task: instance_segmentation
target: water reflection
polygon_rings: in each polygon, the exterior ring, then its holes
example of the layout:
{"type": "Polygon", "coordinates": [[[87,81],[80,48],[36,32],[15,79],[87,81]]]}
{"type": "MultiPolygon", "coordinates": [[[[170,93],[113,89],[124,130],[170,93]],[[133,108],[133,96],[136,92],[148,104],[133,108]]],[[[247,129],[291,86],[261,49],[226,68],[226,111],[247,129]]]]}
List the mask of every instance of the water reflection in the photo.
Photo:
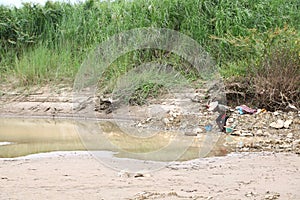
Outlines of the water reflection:
{"type": "Polygon", "coordinates": [[[116,157],[161,161],[188,160],[200,157],[211,156],[226,155],[229,149],[223,146],[225,138],[215,135],[202,135],[198,137],[193,137],[185,136],[181,133],[155,130],[155,134],[153,134],[151,129],[139,130],[132,126],[105,121],[96,122],[92,121],[53,120],[39,119],[14,119],[8,118],[6,119],[0,118],[0,145],[0,155],[1,158],[10,158],[43,152],[80,150],[103,151],[110,151],[117,152],[116,157]]]}

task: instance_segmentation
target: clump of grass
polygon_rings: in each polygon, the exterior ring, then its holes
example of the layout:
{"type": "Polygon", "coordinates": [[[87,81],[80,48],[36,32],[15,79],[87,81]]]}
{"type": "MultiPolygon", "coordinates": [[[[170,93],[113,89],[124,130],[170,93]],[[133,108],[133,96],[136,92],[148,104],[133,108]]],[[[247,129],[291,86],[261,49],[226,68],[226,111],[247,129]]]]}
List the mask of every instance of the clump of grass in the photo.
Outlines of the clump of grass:
{"type": "Polygon", "coordinates": [[[73,56],[71,50],[64,49],[64,51],[60,52],[55,52],[45,46],[41,44],[40,46],[31,50],[24,52],[20,59],[16,59],[16,64],[15,69],[10,73],[15,73],[15,77],[19,85],[27,85],[40,84],[54,82],[71,82],[72,78],[78,69],[75,67],[79,65],[78,58],[73,56]]]}
{"type": "Polygon", "coordinates": [[[130,96],[128,99],[129,106],[130,105],[142,105],[146,104],[148,99],[152,98],[152,99],[157,97],[162,94],[165,93],[164,88],[165,87],[161,84],[154,83],[150,81],[146,82],[144,82],[139,84],[134,91],[130,96]]]}
{"type": "Polygon", "coordinates": [[[121,104],[129,105],[142,105],[147,103],[149,99],[154,99],[160,95],[170,93],[179,92],[183,90],[184,88],[188,88],[189,80],[178,72],[172,66],[153,62],[149,62],[142,65],[138,67],[132,69],[120,76],[116,83],[112,87],[113,99],[118,99],[121,104]]]}

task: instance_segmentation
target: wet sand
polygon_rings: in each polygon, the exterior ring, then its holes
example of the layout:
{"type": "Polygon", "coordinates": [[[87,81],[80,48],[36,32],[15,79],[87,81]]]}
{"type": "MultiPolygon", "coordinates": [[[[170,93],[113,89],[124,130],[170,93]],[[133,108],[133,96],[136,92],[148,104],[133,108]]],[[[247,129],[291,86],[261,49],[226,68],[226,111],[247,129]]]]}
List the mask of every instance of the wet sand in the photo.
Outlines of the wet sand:
{"type": "Polygon", "coordinates": [[[114,199],[231,199],[295,199],[300,199],[300,192],[299,188],[300,182],[300,156],[294,154],[274,153],[253,153],[231,154],[224,157],[208,158],[176,163],[170,163],[165,167],[159,170],[147,172],[140,174],[128,173],[124,171],[114,170],[106,166],[87,152],[58,152],[54,153],[40,154],[17,158],[0,160],[0,199],[114,199]]]}

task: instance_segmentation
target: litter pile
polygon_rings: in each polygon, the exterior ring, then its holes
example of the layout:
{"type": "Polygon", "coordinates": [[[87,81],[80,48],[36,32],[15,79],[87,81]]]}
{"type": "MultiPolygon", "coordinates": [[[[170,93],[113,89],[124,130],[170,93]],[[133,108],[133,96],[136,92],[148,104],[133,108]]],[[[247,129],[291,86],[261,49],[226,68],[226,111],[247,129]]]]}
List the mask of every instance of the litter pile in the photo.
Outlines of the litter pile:
{"type": "Polygon", "coordinates": [[[223,133],[233,137],[228,140],[228,144],[236,144],[237,151],[263,151],[286,152],[294,152],[300,155],[300,111],[296,112],[281,112],[283,111],[270,112],[263,108],[261,109],[254,109],[244,105],[238,106],[234,109],[231,109],[223,105],[218,104],[218,102],[212,102],[207,106],[210,111],[218,112],[219,116],[216,120],[216,122],[223,133]]]}
{"type": "Polygon", "coordinates": [[[165,114],[161,116],[151,116],[151,120],[144,120],[136,124],[142,124],[144,128],[154,127],[165,130],[179,130],[187,136],[198,136],[202,134],[222,134],[226,139],[225,145],[226,145],[238,152],[247,152],[252,151],[256,152],[263,151],[286,152],[292,152],[300,154],[300,111],[295,111],[285,112],[281,111],[271,112],[263,108],[251,108],[245,105],[240,105],[235,108],[231,108],[216,101],[211,102],[207,104],[203,102],[198,102],[192,101],[192,103],[187,102],[179,107],[173,106],[172,108],[166,109],[165,114]],[[195,104],[198,109],[195,110],[195,104]]]}

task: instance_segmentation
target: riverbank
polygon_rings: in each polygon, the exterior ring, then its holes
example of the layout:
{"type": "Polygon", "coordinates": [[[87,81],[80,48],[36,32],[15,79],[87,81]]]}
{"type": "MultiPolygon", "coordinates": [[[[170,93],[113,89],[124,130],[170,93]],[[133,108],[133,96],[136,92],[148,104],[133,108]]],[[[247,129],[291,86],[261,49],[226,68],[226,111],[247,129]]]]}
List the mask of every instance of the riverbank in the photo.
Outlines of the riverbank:
{"type": "MultiPolygon", "coordinates": [[[[189,161],[169,163],[166,167],[161,167],[157,170],[142,173],[136,172],[132,173],[121,168],[113,169],[91,155],[87,152],[55,152],[43,154],[36,154],[18,158],[6,159],[0,159],[0,199],[21,199],[25,196],[29,199],[127,199],[135,200],[144,199],[262,199],[300,199],[300,194],[298,189],[300,182],[299,170],[300,164],[300,158],[297,154],[299,147],[297,141],[299,141],[299,117],[297,112],[286,113],[282,112],[268,112],[258,115],[240,115],[233,113],[229,119],[237,122],[241,135],[226,133],[222,133],[225,138],[223,145],[232,145],[234,153],[221,157],[202,158],[189,161]],[[280,118],[285,120],[292,119],[292,123],[286,128],[276,129],[268,125],[280,118]]],[[[20,117],[53,118],[57,120],[61,118],[72,118],[74,114],[71,88],[61,86],[53,88],[47,87],[33,88],[25,93],[17,90],[7,90],[1,97],[1,104],[0,109],[1,117],[20,117]]],[[[198,113],[199,121],[214,119],[215,113],[208,111],[203,102],[188,101],[189,109],[194,107],[193,113],[198,113]]],[[[140,129],[162,124],[152,116],[151,120],[140,119],[133,122],[132,126],[140,129]]],[[[198,133],[192,131],[190,137],[199,138],[204,130],[200,122],[197,128],[198,133]]],[[[115,110],[107,115],[105,111],[101,113],[96,112],[96,117],[104,116],[113,119],[115,110]]],[[[84,114],[90,107],[84,107],[79,114],[84,114]]],[[[166,106],[171,102],[166,102],[159,105],[166,106]]],[[[134,160],[138,163],[145,163],[145,161],[134,160]]],[[[171,114],[167,108],[164,114],[171,114]]],[[[85,97],[90,101],[91,97],[85,97]]],[[[184,111],[178,115],[184,115],[184,111]]]]}
{"type": "Polygon", "coordinates": [[[78,98],[74,99],[72,88],[62,85],[55,87],[32,87],[25,92],[21,89],[17,90],[3,89],[3,93],[0,99],[0,117],[21,118],[49,118],[59,120],[64,118],[97,121],[102,120],[109,120],[118,124],[118,120],[126,120],[129,126],[140,131],[144,129],[173,130],[178,131],[187,135],[186,137],[193,137],[198,138],[210,133],[206,131],[205,125],[210,124],[214,125],[212,130],[215,135],[220,135],[225,138],[224,145],[232,149],[228,152],[259,152],[263,151],[276,152],[292,152],[298,154],[300,153],[300,111],[294,110],[287,112],[278,111],[274,112],[267,111],[256,114],[246,114],[240,115],[234,108],[230,108],[228,115],[227,125],[235,128],[232,132],[225,133],[221,133],[214,120],[218,117],[218,113],[207,110],[207,100],[203,98],[205,92],[202,93],[197,90],[181,94],[177,94],[177,98],[162,98],[152,101],[149,105],[138,106],[116,107],[108,113],[108,111],[111,105],[104,106],[104,109],[99,109],[99,105],[101,106],[97,97],[82,95],[81,99],[78,98]],[[282,123],[282,127],[276,127],[282,123]]]}

